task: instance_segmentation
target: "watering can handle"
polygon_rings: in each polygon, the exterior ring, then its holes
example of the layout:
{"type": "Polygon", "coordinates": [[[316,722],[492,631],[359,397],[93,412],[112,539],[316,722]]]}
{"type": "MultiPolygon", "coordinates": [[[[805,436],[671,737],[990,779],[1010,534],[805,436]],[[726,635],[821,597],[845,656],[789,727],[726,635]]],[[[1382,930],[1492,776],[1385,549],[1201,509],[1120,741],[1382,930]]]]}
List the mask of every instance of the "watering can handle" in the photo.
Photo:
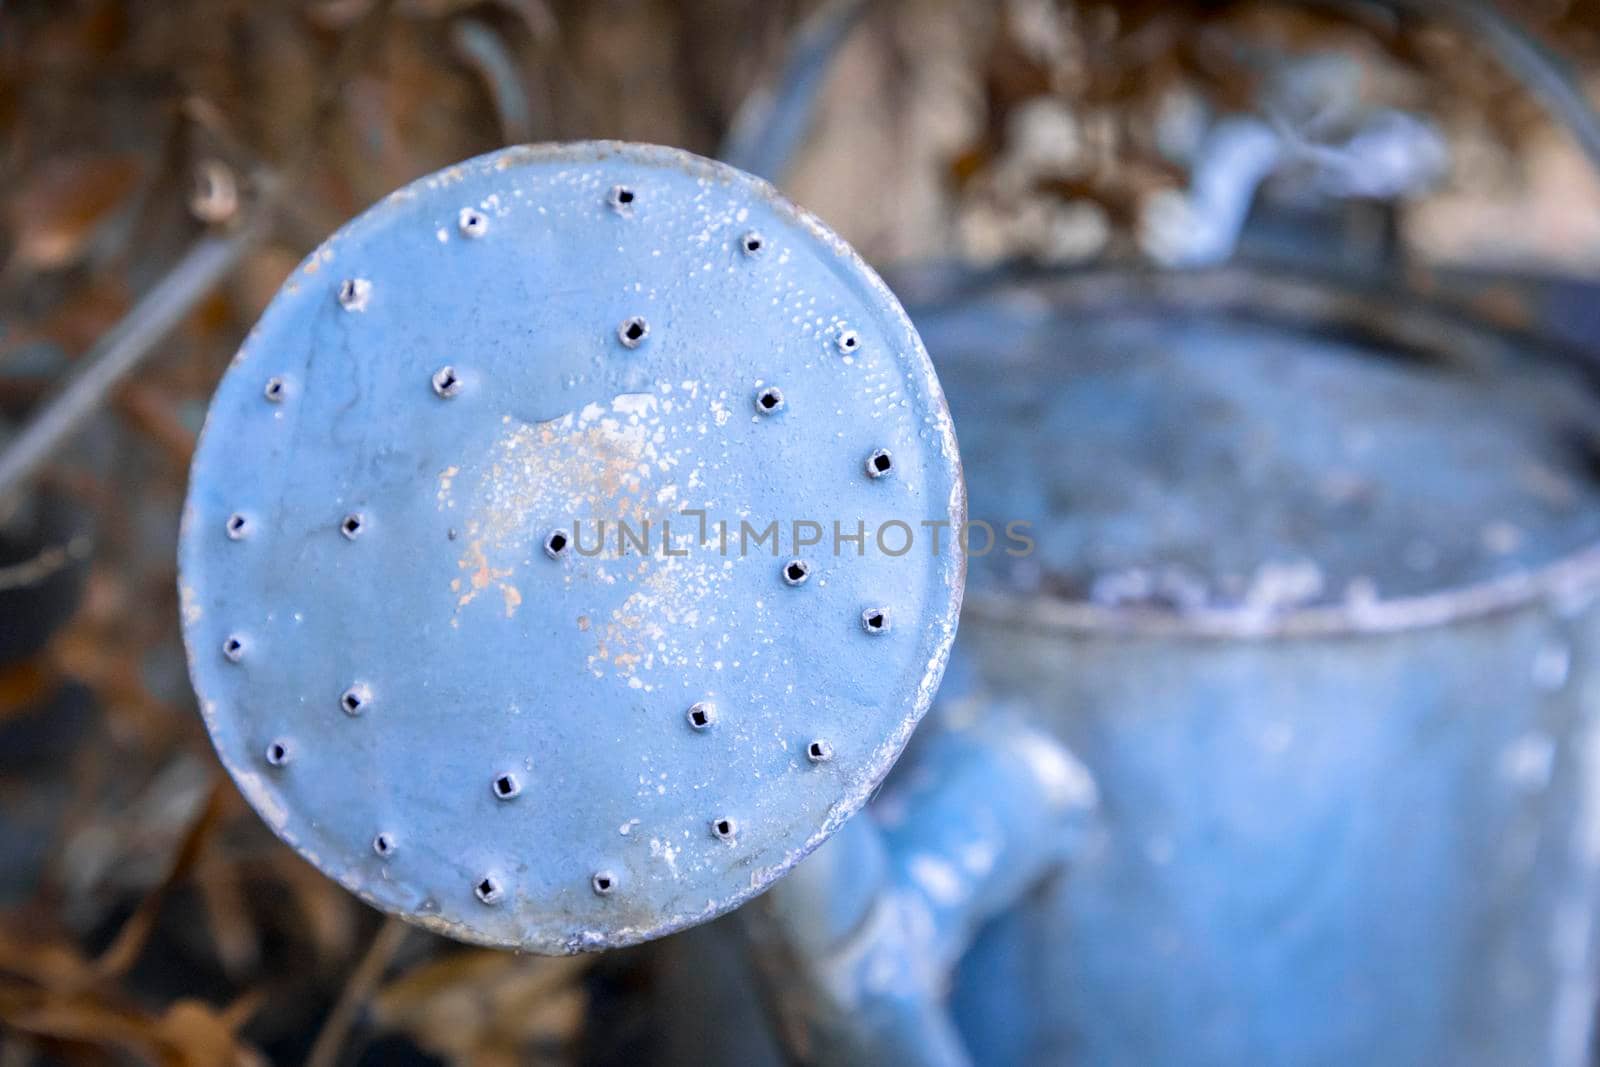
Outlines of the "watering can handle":
{"type": "Polygon", "coordinates": [[[1087,836],[1098,795],[1087,770],[1061,745],[1029,724],[1025,710],[972,697],[941,704],[940,723],[919,740],[913,769],[764,896],[739,912],[787,1046],[805,1062],[959,1067],[971,1062],[945,1004],[951,971],[984,923],[1016,905],[1025,895],[1067,863],[1087,836]]]}
{"type": "MultiPolygon", "coordinates": [[[[1393,8],[1439,18],[1469,33],[1518,81],[1540,102],[1552,119],[1568,130],[1596,170],[1600,170],[1600,115],[1564,59],[1548,49],[1515,20],[1486,0],[1383,0],[1393,8]]],[[[1318,4],[1327,0],[1308,0],[1318,4]]]]}
{"type": "MultiPolygon", "coordinates": [[[[719,158],[780,184],[806,136],[831,65],[868,8],[867,0],[830,0],[803,26],[774,82],[751,93],[742,104],[719,152],[719,158]]],[[[1515,21],[1486,0],[1379,0],[1397,11],[1415,13],[1453,23],[1471,35],[1542,104],[1551,117],[1571,133],[1594,167],[1600,171],[1600,116],[1565,61],[1540,43],[1515,21]]],[[[1298,3],[1343,9],[1346,0],[1293,0],[1298,3]]]]}

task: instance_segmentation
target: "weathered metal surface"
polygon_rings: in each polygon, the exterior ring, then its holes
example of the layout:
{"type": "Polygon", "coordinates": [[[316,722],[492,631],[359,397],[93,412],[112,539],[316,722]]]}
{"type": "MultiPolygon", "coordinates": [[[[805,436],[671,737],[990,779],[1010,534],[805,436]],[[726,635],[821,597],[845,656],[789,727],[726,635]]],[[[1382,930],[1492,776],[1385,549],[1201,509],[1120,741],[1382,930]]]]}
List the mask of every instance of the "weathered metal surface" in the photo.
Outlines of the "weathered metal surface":
{"type": "Polygon", "coordinates": [[[510,149],[446,170],[396,193],[329,239],[287,282],[219,387],[195,461],[181,542],[183,621],[193,680],[221,759],[269,825],[323,871],[376,905],[462,939],[558,954],[632,943],[713,917],[765,888],[865,803],[928,706],[952,642],[964,571],[959,549],[892,556],[836,546],[829,523],[962,522],[964,493],[948,412],[919,340],[896,300],[843,242],[756,179],[669,148],[596,143],[510,149]],[[737,543],[743,522],[780,525],[783,545],[737,543]],[[828,535],[813,546],[791,544],[794,521],[818,522],[828,535]],[[878,449],[893,456],[888,472],[866,469],[878,449]],[[733,544],[723,551],[717,521],[731,523],[733,544]]]}
{"type": "Polygon", "coordinates": [[[1595,996],[1594,914],[1600,882],[1600,615],[1593,385],[1530,348],[1397,296],[1238,273],[1188,279],[1090,276],[1016,282],[916,316],[948,384],[967,447],[975,519],[1032,519],[1038,549],[1030,559],[976,557],[962,641],[992,694],[1034,703],[1034,720],[1083,759],[1100,789],[1103,830],[1043,892],[987,929],[958,968],[951,1005],[974,1058],[987,1064],[1586,1064],[1595,996]]]}
{"type": "Polygon", "coordinates": [[[1186,277],[1108,273],[1025,283],[970,294],[952,307],[919,311],[919,323],[938,340],[985,501],[973,518],[996,526],[1023,519],[1035,550],[1019,553],[1002,533],[990,551],[975,537],[973,607],[990,616],[1027,611],[1096,627],[1177,629],[1221,634],[1396,629],[1514,603],[1595,567],[1600,537],[1600,488],[1590,474],[1600,443],[1600,411],[1590,370],[1530,347],[1527,337],[1495,334],[1460,315],[1316,282],[1237,273],[1186,277]]]}
{"type": "Polygon", "coordinates": [[[1095,787],[1080,763],[1014,709],[941,701],[940,725],[916,741],[907,771],[861,818],[855,820],[765,896],[742,912],[790,1048],[805,1062],[827,1064],[959,1065],[974,1062],[945,1005],[951,970],[980,927],[1022,902],[1044,877],[1070,858],[1096,805],[1095,787]]]}
{"type": "MultiPolygon", "coordinates": [[[[875,802],[762,897],[722,920],[647,947],[648,964],[632,964],[655,981],[616,1008],[659,1036],[646,1051],[599,1043],[596,1063],[724,1064],[770,1067],[785,1063],[943,1065],[987,1062],[971,1054],[946,1005],[951,968],[986,924],[1042,891],[1056,876],[1069,877],[1073,854],[1090,837],[1097,802],[1094,785],[1079,762],[1030,722],[1025,707],[993,705],[958,681],[947,683],[929,718],[875,802]]],[[[1004,987],[1019,1012],[1029,1012],[1034,991],[1013,982],[1004,987]]],[[[967,674],[957,653],[950,672],[967,674]]]]}

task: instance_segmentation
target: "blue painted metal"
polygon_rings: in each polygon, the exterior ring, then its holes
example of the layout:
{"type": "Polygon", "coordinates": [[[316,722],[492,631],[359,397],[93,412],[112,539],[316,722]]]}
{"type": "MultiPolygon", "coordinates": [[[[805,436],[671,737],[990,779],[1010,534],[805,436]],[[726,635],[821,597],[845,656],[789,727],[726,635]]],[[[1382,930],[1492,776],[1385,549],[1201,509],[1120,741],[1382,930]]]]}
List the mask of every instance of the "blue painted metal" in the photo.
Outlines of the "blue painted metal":
{"type": "Polygon", "coordinates": [[[974,555],[962,641],[989,692],[1033,706],[1032,722],[1082,758],[1100,789],[1102,826],[1064,875],[988,927],[958,967],[951,1007],[975,1060],[988,1064],[1586,1064],[1596,992],[1595,908],[1600,884],[1600,718],[1595,664],[1600,652],[1600,489],[1592,475],[1600,408],[1589,372],[1399,292],[1366,291],[1243,272],[1191,277],[1089,275],[1021,280],[913,312],[936,358],[964,434],[975,520],[1031,519],[1039,549],[1028,559],[974,555]]]}
{"type": "MultiPolygon", "coordinates": [[[[788,1053],[838,1063],[1349,1064],[1585,1063],[1595,994],[1594,894],[1600,889],[1600,722],[1592,661],[1600,645],[1600,495],[1590,474],[1600,430],[1591,391],[1521,343],[1393,298],[1268,277],[1030,281],[943,299],[920,318],[950,370],[974,457],[979,519],[1029,522],[1038,551],[978,558],[968,640],[985,695],[947,702],[869,817],[844,822],[886,772],[938,683],[962,587],[959,562],[828,561],[791,573],[738,561],[729,580],[678,573],[653,586],[622,549],[579,575],[532,586],[574,557],[543,537],[564,519],[677,513],[634,487],[628,434],[695,435],[668,480],[697,507],[772,518],[960,519],[960,475],[938,387],[894,299],[836,238],[747,178],[679,153],[609,145],[505,152],[418,184],[336,235],[278,301],[223,388],[197,466],[184,549],[186,624],[195,679],[223,759],[274,828],[336,878],[379,905],[466,939],[559,952],[631,943],[711,918],[766,887],[831,832],[834,839],[734,921],[686,935],[697,946],[736,929],[764,973],[788,1053]],[[866,430],[894,432],[895,478],[863,478],[866,430]],[[697,403],[736,380],[752,407],[667,410],[665,383],[697,403]],[[762,431],[827,407],[832,421],[771,452],[762,431]],[[895,623],[890,654],[853,619],[887,603],[895,623]],[[517,776],[505,798],[459,788],[492,764],[517,776]],[[1089,790],[1066,745],[1098,780],[1105,821],[1085,839],[1089,790]],[[786,614],[784,596],[826,589],[834,599],[786,614]],[[621,628],[573,655],[600,619],[621,628]],[[748,276],[781,249],[778,278],[748,276]]],[[[735,952],[675,973],[702,1020],[752,1017],[735,952]]],[[[765,1063],[771,1044],[703,1026],[671,1051],[680,1062],[765,1063]]],[[[823,67],[797,72],[795,108],[761,152],[778,161],[792,151],[823,67]]]]}
{"type": "Polygon", "coordinates": [[[1095,787],[1081,765],[1056,743],[1027,723],[1027,710],[944,700],[938,727],[916,740],[907,773],[868,810],[742,914],[780,1016],[779,1030],[807,1063],[956,1065],[973,1061],[944,1003],[952,968],[981,926],[1008,909],[1071,854],[1096,803],[1095,787]]]}
{"type": "Polygon", "coordinates": [[[866,803],[933,698],[954,633],[964,570],[959,548],[892,556],[835,543],[829,523],[962,522],[964,495],[948,410],[914,329],[888,290],[839,238],[747,174],[671,149],[595,143],[510,149],[448,169],[396,193],[326,241],[285,284],[218,389],[195,460],[181,543],[181,590],[191,674],[219,755],[267,824],[327,874],[381,908],[462,939],[557,954],[633,943],[714,917],[766,888],[866,803]],[[743,521],[759,532],[777,522],[782,543],[738,544],[743,521]],[[820,523],[820,544],[794,546],[795,521],[820,523]],[[647,532],[648,548],[618,539],[618,521],[647,532]],[[887,471],[866,469],[877,450],[893,455],[887,471]],[[730,549],[721,548],[717,521],[732,523],[730,549]]]}

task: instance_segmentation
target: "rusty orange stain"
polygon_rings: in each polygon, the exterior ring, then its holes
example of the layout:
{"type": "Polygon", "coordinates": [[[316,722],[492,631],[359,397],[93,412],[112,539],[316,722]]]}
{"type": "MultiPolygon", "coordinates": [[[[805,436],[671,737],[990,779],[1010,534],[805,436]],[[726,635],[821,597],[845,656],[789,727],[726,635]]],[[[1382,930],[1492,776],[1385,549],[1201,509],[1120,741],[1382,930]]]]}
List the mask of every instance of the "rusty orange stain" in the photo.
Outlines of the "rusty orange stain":
{"type": "Polygon", "coordinates": [[[452,467],[439,473],[438,508],[455,509],[463,489],[471,498],[459,502],[467,514],[455,585],[457,618],[484,590],[497,587],[509,619],[524,600],[515,576],[522,567],[546,566],[546,560],[533,561],[544,533],[581,517],[592,538],[597,521],[604,520],[603,551],[621,565],[610,575],[597,571],[600,581],[625,580],[636,587],[606,619],[578,616],[578,631],[595,634],[596,646],[587,660],[590,671],[632,676],[682,656],[678,631],[697,629],[717,614],[702,607],[725,577],[720,568],[657,559],[652,553],[622,561],[617,522],[624,521],[649,538],[663,530],[662,521],[677,515],[680,487],[695,488],[700,468],[679,469],[685,457],[699,457],[708,428],[718,424],[718,399],[685,385],[681,394],[623,393],[605,403],[593,402],[553,419],[529,423],[502,416],[503,429],[468,487],[458,485],[462,468],[452,467]]]}

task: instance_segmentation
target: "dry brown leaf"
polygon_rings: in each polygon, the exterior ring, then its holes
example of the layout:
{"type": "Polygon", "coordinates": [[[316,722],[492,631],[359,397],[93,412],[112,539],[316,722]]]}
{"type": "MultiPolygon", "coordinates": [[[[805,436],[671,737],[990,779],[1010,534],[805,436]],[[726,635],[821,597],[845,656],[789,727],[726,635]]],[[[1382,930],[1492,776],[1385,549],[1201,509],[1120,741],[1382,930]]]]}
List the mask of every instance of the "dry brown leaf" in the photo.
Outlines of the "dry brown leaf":
{"type": "Polygon", "coordinates": [[[59,677],[51,668],[47,659],[35,658],[7,667],[0,667],[0,721],[31,708],[51,691],[59,677]]]}
{"type": "MultiPolygon", "coordinates": [[[[221,1014],[202,1002],[186,999],[175,1002],[153,1025],[153,1034],[180,1067],[253,1067],[266,1064],[266,1060],[238,1040],[235,1031],[244,1020],[236,1010],[221,1014]]],[[[253,1010],[255,997],[244,1003],[253,1010]]]]}
{"type": "Polygon", "coordinates": [[[0,983],[0,1023],[32,1036],[69,1043],[122,1051],[159,1067],[266,1067],[267,1060],[235,1036],[238,1028],[254,1009],[258,998],[250,997],[223,1013],[195,1000],[178,1000],[160,1016],[152,1016],[127,1008],[94,992],[63,993],[10,983],[0,983]]]}
{"type": "Polygon", "coordinates": [[[65,996],[44,994],[37,990],[0,983],[0,1023],[22,1033],[58,1041],[124,1051],[159,1067],[177,1067],[176,1061],[164,1056],[152,1021],[105,1003],[97,997],[86,995],[65,996]]]}
{"type": "Polygon", "coordinates": [[[145,946],[164,902],[174,885],[186,878],[200,858],[224,811],[225,799],[231,790],[218,773],[213,772],[213,783],[182,840],[163,881],[150,892],[124,924],[111,944],[95,962],[95,972],[101,977],[114,977],[122,974],[135,962],[145,946]]]}
{"type": "Polygon", "coordinates": [[[581,982],[590,962],[580,957],[546,958],[472,949],[418,965],[383,988],[373,1000],[373,1016],[379,1027],[402,1032],[431,1052],[461,1063],[484,1063],[498,1055],[508,1054],[534,1042],[568,1041],[577,1034],[587,1002],[581,982]]]}
{"type": "Polygon", "coordinates": [[[17,922],[0,925],[0,973],[15,976],[47,991],[62,992],[87,985],[90,973],[90,964],[73,946],[54,940],[40,938],[17,922]]]}
{"type": "Polygon", "coordinates": [[[124,155],[88,157],[58,157],[39,164],[12,193],[5,208],[13,245],[14,265],[29,271],[55,270],[78,260],[97,228],[126,203],[138,183],[142,168],[136,157],[124,155]]]}
{"type": "Polygon", "coordinates": [[[11,351],[42,341],[54,343],[71,356],[79,355],[98,340],[124,316],[130,304],[127,287],[114,277],[94,278],[75,290],[40,319],[7,332],[0,344],[0,357],[11,351]]]}

